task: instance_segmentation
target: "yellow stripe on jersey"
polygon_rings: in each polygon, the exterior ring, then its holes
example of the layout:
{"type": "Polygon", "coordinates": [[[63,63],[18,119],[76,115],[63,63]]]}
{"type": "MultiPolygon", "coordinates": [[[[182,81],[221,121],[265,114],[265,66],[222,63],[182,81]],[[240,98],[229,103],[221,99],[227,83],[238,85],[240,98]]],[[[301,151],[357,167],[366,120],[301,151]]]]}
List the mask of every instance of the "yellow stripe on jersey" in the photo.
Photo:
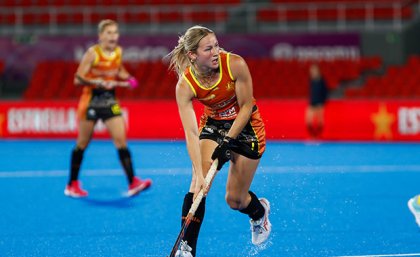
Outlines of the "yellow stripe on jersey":
{"type": "Polygon", "coordinates": [[[195,97],[197,97],[197,95],[196,91],[193,86],[189,80],[185,75],[185,73],[182,74],[184,75],[182,75],[185,81],[186,81],[193,92],[195,97]]]}
{"type": "Polygon", "coordinates": [[[98,52],[101,56],[103,58],[107,60],[108,61],[112,61],[119,57],[121,54],[121,49],[118,45],[111,54],[111,55],[106,54],[102,48],[98,45],[97,44],[97,48],[96,48],[98,52]]]}
{"type": "Polygon", "coordinates": [[[219,63],[219,70],[220,72],[218,81],[216,83],[209,87],[204,87],[197,79],[192,71],[191,65],[189,68],[191,76],[199,87],[205,90],[210,90],[214,88],[219,84],[222,79],[223,71],[222,67],[222,63],[220,59],[220,57],[218,61],[219,63]]]}
{"type": "Polygon", "coordinates": [[[227,54],[227,62],[226,60],[228,72],[230,77],[233,82],[234,80],[230,67],[230,56],[231,56],[229,52],[227,54]]]}
{"type": "Polygon", "coordinates": [[[94,52],[95,54],[95,58],[92,64],[92,66],[96,66],[98,63],[100,58],[99,54],[96,50],[96,48],[94,52]]]}

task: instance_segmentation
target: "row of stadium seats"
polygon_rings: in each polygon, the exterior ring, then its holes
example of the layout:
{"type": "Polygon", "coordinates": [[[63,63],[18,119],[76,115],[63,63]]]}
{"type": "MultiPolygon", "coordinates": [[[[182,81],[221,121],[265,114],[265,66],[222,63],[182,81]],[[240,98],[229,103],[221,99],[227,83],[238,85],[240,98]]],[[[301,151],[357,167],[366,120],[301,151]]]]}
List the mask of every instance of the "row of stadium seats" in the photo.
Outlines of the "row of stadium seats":
{"type": "Polygon", "coordinates": [[[404,98],[416,98],[420,97],[420,75],[418,72],[420,69],[420,56],[411,56],[405,65],[399,66],[392,66],[388,67],[384,75],[378,76],[372,76],[368,77],[365,83],[362,87],[354,87],[348,88],[345,92],[346,98],[364,98],[368,97],[372,98],[393,98],[397,97],[404,98]]]}
{"type": "MultiPolygon", "coordinates": [[[[254,95],[259,98],[302,98],[307,97],[309,90],[309,67],[314,61],[283,60],[259,59],[255,60],[249,59],[247,61],[253,76],[254,86],[254,95]]],[[[330,89],[335,89],[343,82],[358,79],[362,73],[372,70],[378,70],[382,65],[382,61],[380,57],[365,57],[358,60],[339,60],[323,61],[317,62],[322,72],[327,84],[330,89]]]]}
{"type": "Polygon", "coordinates": [[[0,14],[0,23],[12,25],[18,22],[18,21],[25,25],[47,25],[53,22],[62,25],[78,25],[86,22],[95,24],[104,19],[111,19],[129,24],[142,23],[149,23],[156,21],[163,23],[177,22],[185,20],[189,20],[200,23],[223,21],[227,19],[228,15],[226,11],[215,12],[213,11],[203,11],[185,12],[174,10],[156,12],[158,13],[142,12],[138,13],[128,9],[118,11],[120,13],[112,12],[93,12],[85,13],[77,12],[49,13],[51,12],[24,13],[19,19],[19,14],[13,13],[0,14]]]}
{"type": "MultiPolygon", "coordinates": [[[[309,78],[308,71],[311,62],[293,60],[247,59],[247,62],[252,74],[254,83],[254,95],[258,98],[302,98],[308,96],[308,82],[309,78]]],[[[46,61],[38,64],[33,73],[30,84],[24,94],[24,98],[28,100],[45,99],[74,99],[78,97],[81,92],[80,88],[74,86],[73,81],[75,72],[78,64],[76,62],[54,61],[46,61]]],[[[125,65],[128,71],[139,80],[140,86],[133,90],[119,90],[118,95],[122,98],[130,99],[134,98],[151,99],[173,99],[176,82],[176,74],[167,70],[167,65],[159,61],[148,62],[126,63],[125,65]]],[[[326,61],[318,62],[330,88],[336,88],[340,82],[357,79],[365,71],[377,69],[381,67],[381,59],[377,57],[354,60],[355,61],[345,60],[326,61]]]]}
{"type": "Polygon", "coordinates": [[[402,6],[395,7],[391,5],[387,7],[375,6],[371,9],[363,7],[348,7],[342,10],[332,7],[325,7],[318,9],[312,10],[308,8],[297,8],[284,10],[282,9],[273,9],[272,7],[262,8],[257,11],[257,21],[264,22],[294,21],[304,21],[309,20],[315,17],[319,21],[336,21],[342,18],[344,18],[349,21],[363,20],[369,17],[375,20],[391,20],[397,17],[401,18],[403,20],[410,20],[413,16],[413,12],[410,6],[400,7],[402,6]]]}
{"type": "MultiPolygon", "coordinates": [[[[78,65],[76,62],[58,61],[46,61],[38,64],[33,72],[31,81],[27,89],[24,93],[24,98],[29,100],[44,99],[50,100],[59,99],[75,99],[81,94],[81,88],[74,85],[74,75],[78,65]]],[[[125,63],[125,66],[129,72],[139,80],[140,86],[132,90],[118,90],[118,95],[123,98],[146,98],[151,99],[166,98],[170,98],[174,97],[173,93],[176,82],[175,74],[167,72],[168,67],[160,61],[152,62],[125,63]]]]}
{"type": "MultiPolygon", "coordinates": [[[[22,6],[26,7],[31,6],[85,6],[108,5],[124,6],[127,5],[177,5],[181,4],[185,5],[196,4],[237,4],[241,3],[241,0],[2,0],[0,2],[0,6],[22,6]]],[[[310,3],[334,3],[332,4],[361,3],[365,4],[368,3],[406,3],[406,0],[343,0],[339,1],[335,0],[311,0],[313,1],[305,0],[272,0],[269,2],[286,4],[291,3],[301,3],[305,4],[310,3]]],[[[415,3],[415,0],[411,1],[415,3]]]]}
{"type": "Polygon", "coordinates": [[[108,5],[116,6],[139,5],[177,5],[206,4],[236,4],[241,2],[241,0],[2,0],[0,2],[0,6],[14,7],[18,6],[25,7],[38,7],[42,6],[46,7],[73,6],[110,6],[108,5]]]}
{"type": "Polygon", "coordinates": [[[235,6],[241,2],[240,0],[141,0],[32,0],[4,0],[0,2],[0,23],[6,25],[12,25],[19,24],[27,26],[40,25],[40,26],[57,25],[66,25],[95,24],[104,19],[111,19],[116,20],[121,23],[129,24],[174,23],[178,22],[211,23],[227,21],[228,13],[227,7],[235,6]],[[1,11],[2,7],[10,8],[8,11],[1,11]],[[211,3],[213,6],[208,8],[211,3]],[[213,8],[214,5],[219,7],[213,8]]]}

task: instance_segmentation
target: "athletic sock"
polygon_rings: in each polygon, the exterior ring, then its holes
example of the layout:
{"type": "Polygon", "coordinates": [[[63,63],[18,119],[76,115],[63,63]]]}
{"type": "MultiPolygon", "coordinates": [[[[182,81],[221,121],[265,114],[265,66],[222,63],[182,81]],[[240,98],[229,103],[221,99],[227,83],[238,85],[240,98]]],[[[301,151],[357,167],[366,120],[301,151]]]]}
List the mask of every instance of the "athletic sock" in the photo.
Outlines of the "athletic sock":
{"type": "Polygon", "coordinates": [[[255,221],[260,219],[264,216],[265,212],[265,210],[255,194],[251,191],[249,191],[250,197],[251,195],[251,200],[248,206],[245,208],[241,210],[239,210],[240,212],[248,215],[251,219],[255,221]]]}
{"type": "Polygon", "coordinates": [[[128,150],[129,149],[125,147],[123,148],[118,149],[119,158],[124,170],[130,185],[133,182],[134,172],[130,151],[128,150]]]}
{"type": "MultiPolygon", "coordinates": [[[[188,242],[188,244],[192,249],[191,253],[194,257],[196,254],[196,249],[198,237],[202,222],[204,218],[205,210],[205,204],[206,198],[203,198],[197,209],[193,218],[184,235],[183,240],[188,242]]],[[[185,195],[182,210],[182,218],[181,227],[187,215],[192,204],[194,194],[191,192],[189,192],[185,195]]]]}
{"type": "Polygon", "coordinates": [[[84,149],[81,149],[76,146],[72,151],[71,156],[70,174],[70,178],[68,184],[70,185],[72,181],[74,181],[78,180],[79,173],[82,160],[83,160],[84,149]]]}
{"type": "Polygon", "coordinates": [[[310,137],[312,138],[316,138],[316,133],[315,129],[313,125],[309,124],[308,126],[307,124],[307,130],[309,134],[310,137]]]}
{"type": "Polygon", "coordinates": [[[319,138],[322,134],[323,130],[323,126],[322,124],[318,124],[315,130],[316,139],[317,138],[319,138]]]}

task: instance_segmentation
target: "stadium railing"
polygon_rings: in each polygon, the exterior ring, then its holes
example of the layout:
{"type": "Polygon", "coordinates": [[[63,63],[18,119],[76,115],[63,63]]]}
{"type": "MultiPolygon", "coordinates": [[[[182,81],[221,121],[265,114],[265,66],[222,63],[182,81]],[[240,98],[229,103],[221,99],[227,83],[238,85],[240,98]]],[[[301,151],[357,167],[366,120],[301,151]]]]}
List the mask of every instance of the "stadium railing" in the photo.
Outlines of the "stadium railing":
{"type": "Polygon", "coordinates": [[[197,23],[209,25],[217,32],[235,31],[241,25],[240,31],[253,32],[293,31],[300,30],[344,30],[356,28],[360,30],[387,29],[402,29],[404,22],[412,20],[417,14],[418,1],[408,0],[369,0],[365,1],[349,0],[339,1],[323,0],[313,1],[291,0],[273,0],[269,2],[246,2],[238,0],[217,1],[179,0],[161,0],[157,1],[137,0],[102,0],[74,1],[60,0],[56,1],[42,0],[5,0],[0,2],[0,21],[2,25],[0,34],[20,34],[25,33],[58,34],[90,34],[96,32],[96,25],[101,19],[110,18],[119,21],[121,30],[126,33],[173,33],[175,27],[185,28],[197,23]]]}

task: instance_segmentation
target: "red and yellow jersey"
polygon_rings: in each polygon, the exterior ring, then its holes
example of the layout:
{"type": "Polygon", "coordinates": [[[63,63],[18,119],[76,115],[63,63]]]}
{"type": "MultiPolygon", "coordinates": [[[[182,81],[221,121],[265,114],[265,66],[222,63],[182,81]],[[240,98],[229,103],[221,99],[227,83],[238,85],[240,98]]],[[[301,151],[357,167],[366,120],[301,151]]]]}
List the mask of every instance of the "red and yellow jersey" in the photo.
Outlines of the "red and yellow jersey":
{"type": "MultiPolygon", "coordinates": [[[[122,64],[122,50],[120,46],[116,47],[114,51],[110,54],[106,54],[98,44],[92,46],[95,53],[95,58],[88,73],[84,76],[89,79],[116,80],[122,64]]],[[[97,89],[93,86],[89,86],[85,85],[82,92],[79,103],[78,110],[79,117],[83,118],[90,102],[94,94],[102,94],[107,91],[108,92],[115,96],[115,89],[108,90],[102,89],[97,89]]]]}
{"type": "Polygon", "coordinates": [[[239,107],[235,91],[235,81],[232,75],[229,64],[230,53],[225,52],[221,52],[219,56],[219,80],[213,85],[209,87],[204,87],[198,80],[193,73],[190,66],[183,72],[183,77],[189,85],[194,94],[195,98],[205,106],[204,114],[215,120],[230,120],[235,119],[239,111],[239,107]]]}
{"type": "Polygon", "coordinates": [[[122,59],[122,51],[120,47],[116,47],[114,51],[110,54],[105,54],[100,46],[97,44],[93,46],[96,56],[94,62],[93,62],[90,70],[86,76],[86,78],[91,79],[114,80],[116,80],[119,71],[121,67],[122,59]]]}

